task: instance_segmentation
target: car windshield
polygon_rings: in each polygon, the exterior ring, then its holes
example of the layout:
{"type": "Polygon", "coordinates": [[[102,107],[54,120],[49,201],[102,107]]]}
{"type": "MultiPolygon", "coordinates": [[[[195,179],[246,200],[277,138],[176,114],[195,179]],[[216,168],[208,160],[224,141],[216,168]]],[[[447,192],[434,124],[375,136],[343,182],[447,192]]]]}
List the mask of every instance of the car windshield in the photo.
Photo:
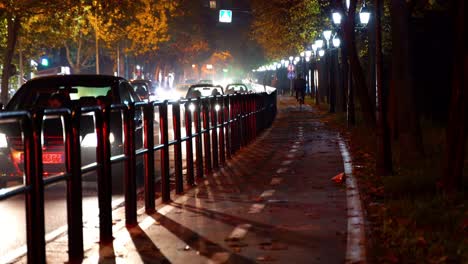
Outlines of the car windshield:
{"type": "Polygon", "coordinates": [[[19,110],[32,108],[32,106],[45,107],[51,106],[51,100],[61,98],[67,100],[78,100],[83,97],[91,97],[95,98],[99,96],[106,96],[110,94],[111,86],[89,87],[91,86],[66,86],[36,87],[32,85],[19,90],[9,103],[6,110],[19,110]]]}

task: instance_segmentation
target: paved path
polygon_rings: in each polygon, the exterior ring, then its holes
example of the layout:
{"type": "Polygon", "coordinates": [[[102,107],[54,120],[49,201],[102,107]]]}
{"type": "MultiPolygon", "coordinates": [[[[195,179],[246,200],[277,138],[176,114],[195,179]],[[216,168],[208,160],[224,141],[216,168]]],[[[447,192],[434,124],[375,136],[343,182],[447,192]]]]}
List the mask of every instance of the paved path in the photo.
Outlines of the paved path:
{"type": "MultiPolygon", "coordinates": [[[[343,172],[343,165],[336,133],[329,130],[318,120],[318,113],[308,106],[301,111],[293,99],[288,97],[279,97],[279,113],[272,127],[263,133],[254,143],[238,152],[228,164],[199,182],[198,187],[187,191],[185,195],[174,196],[171,204],[159,206],[157,213],[147,216],[141,208],[139,215],[139,226],[127,230],[123,225],[123,208],[114,212],[115,225],[114,230],[115,241],[112,245],[99,247],[96,235],[88,235],[97,233],[96,224],[87,223],[85,263],[247,263],[261,262],[282,263],[345,263],[347,219],[345,187],[333,183],[330,179],[337,174],[343,172]]],[[[48,245],[48,261],[52,263],[67,261],[65,236],[48,245]]]]}

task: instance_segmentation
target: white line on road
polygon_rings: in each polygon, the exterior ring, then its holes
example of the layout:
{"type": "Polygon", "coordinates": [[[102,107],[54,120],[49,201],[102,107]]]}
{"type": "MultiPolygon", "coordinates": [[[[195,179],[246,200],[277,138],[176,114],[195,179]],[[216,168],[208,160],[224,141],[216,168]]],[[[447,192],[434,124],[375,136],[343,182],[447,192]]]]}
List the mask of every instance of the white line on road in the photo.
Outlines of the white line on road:
{"type": "Polygon", "coordinates": [[[281,168],[277,170],[276,173],[280,174],[278,173],[284,173],[289,169],[285,168],[281,168]]]}
{"type": "Polygon", "coordinates": [[[227,240],[239,240],[244,238],[247,233],[249,229],[253,225],[249,224],[242,224],[235,227],[235,228],[228,237],[227,240]]]}
{"type": "Polygon", "coordinates": [[[250,208],[248,212],[250,214],[260,213],[264,208],[265,206],[266,205],[262,204],[256,203],[258,204],[253,204],[250,208]]]}
{"type": "Polygon", "coordinates": [[[267,190],[263,192],[263,193],[259,196],[263,198],[272,196],[274,194],[275,190],[271,189],[272,190],[267,190]]]}
{"type": "Polygon", "coordinates": [[[286,166],[292,163],[292,160],[286,160],[281,163],[282,166],[286,166]]]}
{"type": "Polygon", "coordinates": [[[274,177],[274,179],[273,177],[270,183],[270,185],[279,185],[281,183],[282,179],[283,178],[278,177],[274,177]]]}
{"type": "Polygon", "coordinates": [[[351,158],[346,145],[343,140],[339,137],[339,144],[343,160],[346,179],[347,212],[348,216],[347,231],[347,246],[345,263],[367,263],[366,258],[364,220],[357,182],[352,173],[352,167],[351,158]]]}

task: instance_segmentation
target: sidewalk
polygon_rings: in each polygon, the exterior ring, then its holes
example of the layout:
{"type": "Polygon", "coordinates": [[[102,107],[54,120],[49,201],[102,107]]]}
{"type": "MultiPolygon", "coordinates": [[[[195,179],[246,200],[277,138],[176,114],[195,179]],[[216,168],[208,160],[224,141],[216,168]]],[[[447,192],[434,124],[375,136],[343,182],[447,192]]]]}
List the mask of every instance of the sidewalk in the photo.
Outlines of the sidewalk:
{"type": "MultiPolygon", "coordinates": [[[[139,226],[129,229],[124,227],[124,209],[120,208],[114,212],[114,244],[99,248],[97,223],[87,223],[85,237],[86,263],[247,263],[260,262],[283,263],[344,263],[346,255],[348,221],[346,187],[330,181],[332,177],[342,172],[344,167],[337,133],[329,130],[318,120],[319,115],[308,105],[299,112],[299,106],[292,97],[278,97],[279,114],[272,127],[264,132],[254,143],[240,151],[222,168],[199,182],[198,187],[187,191],[184,195],[173,196],[173,203],[166,205],[158,204],[158,212],[152,215],[146,215],[143,209],[139,210],[139,226]]],[[[66,235],[48,244],[47,251],[48,263],[67,262],[66,247],[66,235]]]]}

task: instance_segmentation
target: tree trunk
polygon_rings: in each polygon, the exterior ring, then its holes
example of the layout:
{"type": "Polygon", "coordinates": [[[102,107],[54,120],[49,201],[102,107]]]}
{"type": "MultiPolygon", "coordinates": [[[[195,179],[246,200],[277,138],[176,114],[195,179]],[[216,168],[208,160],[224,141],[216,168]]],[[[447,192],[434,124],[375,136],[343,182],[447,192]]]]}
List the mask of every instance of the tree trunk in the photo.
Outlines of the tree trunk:
{"type": "Polygon", "coordinates": [[[1,83],[1,93],[0,95],[1,103],[5,104],[8,102],[9,92],[8,94],[9,80],[11,74],[12,74],[10,65],[11,65],[14,54],[16,44],[20,27],[20,17],[15,17],[10,12],[7,16],[7,46],[5,50],[3,64],[2,76],[1,83]]]}
{"type": "Polygon", "coordinates": [[[377,144],[376,167],[376,171],[379,176],[387,176],[391,174],[393,170],[392,166],[391,143],[387,119],[387,102],[386,97],[388,93],[384,88],[383,81],[383,65],[382,42],[381,19],[383,8],[383,0],[375,0],[374,12],[375,16],[374,23],[374,29],[370,29],[375,32],[375,71],[376,75],[375,90],[377,93],[376,107],[377,127],[377,144]]]}
{"type": "Polygon", "coordinates": [[[456,35],[454,43],[455,44],[454,61],[452,77],[452,90],[449,117],[446,134],[447,145],[444,162],[444,171],[443,186],[445,191],[449,194],[453,194],[456,189],[462,187],[463,171],[468,125],[468,74],[468,58],[466,49],[468,42],[466,38],[467,34],[467,22],[464,15],[464,11],[466,7],[466,1],[457,1],[458,4],[455,7],[456,17],[454,25],[457,29],[454,31],[456,35]]]}
{"type": "Polygon", "coordinates": [[[398,136],[400,147],[400,165],[410,165],[423,157],[423,151],[421,131],[419,120],[418,110],[415,103],[414,86],[414,82],[411,73],[411,61],[409,21],[410,13],[405,0],[392,0],[391,4],[392,42],[392,79],[395,90],[396,110],[398,126],[398,136]]]}
{"type": "Polygon", "coordinates": [[[347,19],[345,23],[344,31],[349,60],[353,80],[355,85],[354,86],[357,96],[359,100],[362,114],[366,126],[373,127],[375,126],[375,117],[374,110],[370,101],[368,93],[367,88],[366,82],[361,64],[360,64],[356,48],[354,32],[355,24],[355,18],[356,0],[351,1],[347,19]]]}

